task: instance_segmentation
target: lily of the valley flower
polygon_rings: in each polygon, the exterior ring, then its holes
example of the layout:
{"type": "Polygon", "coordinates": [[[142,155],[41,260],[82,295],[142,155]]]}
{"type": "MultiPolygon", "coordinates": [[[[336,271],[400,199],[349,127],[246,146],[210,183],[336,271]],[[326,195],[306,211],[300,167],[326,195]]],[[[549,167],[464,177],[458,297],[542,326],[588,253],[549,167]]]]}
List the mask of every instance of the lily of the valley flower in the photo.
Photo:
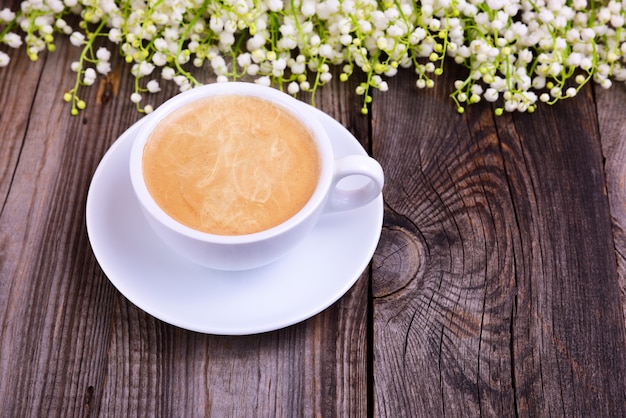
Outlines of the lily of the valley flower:
{"type": "MultiPolygon", "coordinates": [[[[159,81],[173,81],[182,92],[200,84],[189,70],[194,67],[205,68],[214,74],[218,82],[253,77],[259,84],[276,86],[295,96],[302,91],[313,93],[333,78],[332,67],[340,69],[339,79],[346,82],[356,71],[366,75],[355,92],[363,97],[363,113],[367,113],[373,90],[385,91],[389,88],[385,78],[393,77],[400,68],[414,68],[417,88],[431,88],[449,60],[465,66],[468,74],[454,83],[452,98],[461,113],[467,106],[484,100],[495,104],[496,115],[508,111],[533,112],[540,103],[552,103],[575,96],[581,87],[591,80],[608,89],[614,81],[626,81],[626,1],[566,0],[394,0],[227,0],[216,2],[189,0],[134,0],[130,3],[117,0],[23,0],[18,13],[7,8],[0,10],[0,47],[17,48],[24,46],[29,57],[34,60],[43,50],[54,51],[55,35],[65,36],[80,50],[78,60],[70,68],[77,73],[76,84],[63,97],[72,103],[73,115],[86,106],[78,97],[79,87],[93,84],[97,77],[111,72],[110,58],[113,51],[118,51],[129,65],[136,82],[132,100],[141,111],[150,112],[152,105],[141,106],[146,94],[160,91],[159,81]],[[70,25],[75,19],[65,19],[71,14],[80,16],[76,28],[70,25]],[[108,42],[108,46],[95,48],[97,38],[108,42]]],[[[11,57],[0,49],[0,66],[7,66],[11,57]]]]}

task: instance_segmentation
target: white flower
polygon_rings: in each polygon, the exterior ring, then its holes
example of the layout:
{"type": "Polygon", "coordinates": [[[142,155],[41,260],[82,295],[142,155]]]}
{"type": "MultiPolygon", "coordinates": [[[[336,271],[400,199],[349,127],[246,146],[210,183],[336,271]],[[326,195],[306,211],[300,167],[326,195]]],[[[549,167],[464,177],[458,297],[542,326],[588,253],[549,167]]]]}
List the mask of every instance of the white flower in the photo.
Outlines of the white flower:
{"type": "Polygon", "coordinates": [[[323,44],[319,46],[319,55],[325,58],[332,58],[334,52],[332,46],[328,44],[323,44]]]}
{"type": "Polygon", "coordinates": [[[107,75],[111,70],[111,66],[110,62],[106,61],[101,61],[96,64],[96,68],[97,72],[103,75],[107,75]]]}
{"type": "Polygon", "coordinates": [[[624,28],[625,18],[622,14],[616,14],[611,16],[610,22],[613,27],[618,28],[624,28]]]}
{"type": "Polygon", "coordinates": [[[283,6],[283,4],[282,0],[268,0],[267,5],[269,10],[276,12],[282,10],[283,6]]]}
{"type": "Polygon", "coordinates": [[[176,56],[176,60],[180,65],[185,64],[190,61],[189,60],[191,56],[191,54],[186,51],[182,51],[176,56]]]}
{"type": "Polygon", "coordinates": [[[264,76],[257,78],[255,81],[256,84],[259,84],[265,86],[270,86],[271,84],[271,80],[270,78],[266,76],[264,76]]]}
{"type": "Polygon", "coordinates": [[[505,111],[510,112],[517,110],[518,106],[518,102],[517,102],[513,100],[509,100],[504,103],[504,107],[505,111]]]}
{"type": "Polygon", "coordinates": [[[306,63],[303,61],[294,60],[290,65],[290,69],[293,74],[302,74],[305,72],[306,68],[306,63]]]}
{"type": "Polygon", "coordinates": [[[277,48],[280,50],[291,50],[295,49],[298,45],[296,38],[284,37],[277,42],[277,48]]]}
{"type": "Polygon", "coordinates": [[[412,45],[416,45],[423,40],[426,36],[426,31],[420,26],[419,26],[412,32],[410,38],[409,36],[409,41],[412,45]]]}
{"type": "Polygon", "coordinates": [[[110,28],[108,35],[108,39],[115,44],[120,43],[123,37],[121,30],[117,28],[112,28],[111,30],[110,28]]]}
{"type": "Polygon", "coordinates": [[[239,54],[237,57],[237,62],[239,66],[244,67],[249,66],[251,63],[251,57],[250,53],[246,52],[245,53],[239,54]]]}
{"type": "Polygon", "coordinates": [[[366,20],[361,20],[357,23],[359,24],[359,28],[362,33],[367,34],[371,33],[373,29],[372,23],[370,21],[366,20]]]}
{"type": "Polygon", "coordinates": [[[79,32],[73,32],[70,37],[70,41],[72,45],[77,46],[81,46],[85,40],[85,35],[79,32]]]}
{"type": "Polygon", "coordinates": [[[237,26],[238,26],[236,21],[232,19],[229,19],[224,22],[224,32],[231,33],[231,34],[235,32],[237,30],[237,26]]]}
{"type": "Polygon", "coordinates": [[[178,74],[178,75],[173,76],[172,80],[173,80],[175,84],[179,86],[179,87],[188,82],[185,76],[183,75],[178,74]]]}
{"type": "Polygon", "coordinates": [[[4,35],[3,42],[7,44],[10,47],[15,48],[19,48],[22,44],[22,40],[19,35],[13,32],[9,32],[4,35]]]}
{"type": "Polygon", "coordinates": [[[5,9],[0,10],[0,22],[8,23],[14,20],[16,16],[16,14],[8,8],[3,8],[5,9]]]}
{"type": "Polygon", "coordinates": [[[141,102],[142,98],[141,94],[135,92],[131,94],[130,98],[131,102],[136,103],[137,103],[141,102]]]}
{"type": "Polygon", "coordinates": [[[1,51],[0,52],[0,67],[4,67],[8,65],[10,61],[10,56],[5,53],[1,51]]]}
{"type": "MultiPolygon", "coordinates": [[[[398,70],[398,69],[393,67],[389,67],[384,73],[386,76],[391,77],[395,76],[397,74],[398,70]]],[[[385,81],[384,84],[387,84],[385,81]]]]}
{"type": "Polygon", "coordinates": [[[213,14],[210,19],[209,22],[209,26],[212,31],[216,33],[219,33],[223,31],[224,26],[224,22],[220,16],[213,14]]]}
{"type": "Polygon", "coordinates": [[[161,77],[166,80],[173,80],[175,76],[175,71],[173,68],[169,67],[164,67],[161,71],[161,77]]]}
{"type": "Polygon", "coordinates": [[[587,57],[583,57],[581,60],[580,64],[580,68],[581,68],[584,70],[590,70],[593,66],[593,62],[591,58],[587,57]]]}
{"type": "Polygon", "coordinates": [[[324,83],[325,83],[329,82],[332,78],[332,74],[329,72],[322,72],[320,76],[320,81],[324,83]]]}
{"type": "Polygon", "coordinates": [[[376,44],[377,48],[381,50],[385,50],[388,48],[388,44],[389,44],[386,38],[382,37],[381,37],[377,39],[376,44]]]}
{"type": "Polygon", "coordinates": [[[344,0],[341,4],[341,10],[347,15],[356,13],[355,12],[355,4],[354,0],[344,0]]]}
{"type": "Polygon", "coordinates": [[[96,53],[96,57],[100,60],[106,61],[110,61],[109,60],[111,56],[111,52],[108,49],[104,47],[99,47],[96,53]]]}
{"type": "Polygon", "coordinates": [[[85,71],[85,75],[84,73],[85,78],[90,78],[95,79],[96,77],[96,73],[94,69],[92,68],[87,68],[85,71]]]}
{"type": "Polygon", "coordinates": [[[160,91],[161,91],[161,89],[157,80],[153,79],[154,80],[150,80],[146,85],[147,90],[151,93],[156,93],[160,91]]]}
{"type": "Polygon", "coordinates": [[[577,52],[573,52],[567,57],[566,64],[569,66],[573,66],[575,67],[580,66],[583,58],[581,54],[577,52]]]}
{"type": "Polygon", "coordinates": [[[289,94],[295,95],[296,94],[299,92],[300,88],[297,82],[293,81],[295,82],[291,82],[288,86],[288,90],[289,94]]]}
{"type": "Polygon", "coordinates": [[[593,29],[589,28],[584,28],[581,32],[581,38],[584,42],[588,42],[594,39],[595,37],[595,33],[593,29]]]}
{"type": "Polygon", "coordinates": [[[296,30],[293,24],[289,23],[280,26],[279,29],[280,32],[283,37],[292,36],[296,33],[296,30]]]}
{"type": "Polygon", "coordinates": [[[153,71],[155,67],[153,64],[147,61],[142,61],[138,66],[138,70],[137,75],[140,76],[145,76],[150,75],[153,71]]]}
{"type": "Polygon", "coordinates": [[[492,10],[499,10],[503,8],[505,3],[505,0],[487,0],[486,2],[488,7],[492,10]]]}
{"type": "Polygon", "coordinates": [[[319,35],[316,34],[312,36],[309,41],[311,46],[317,47],[320,45],[321,41],[321,39],[319,35]]]}
{"type": "Polygon", "coordinates": [[[604,89],[609,89],[612,85],[612,83],[610,79],[604,79],[600,81],[600,86],[604,89]]]}
{"type": "Polygon", "coordinates": [[[248,51],[254,51],[259,49],[265,44],[265,40],[262,35],[258,34],[256,34],[249,39],[247,40],[246,47],[248,51]]]}
{"type": "MultiPolygon", "coordinates": [[[[394,77],[400,68],[415,68],[418,88],[431,88],[447,63],[453,61],[469,68],[469,78],[455,84],[454,99],[467,105],[481,101],[503,101],[498,110],[519,111],[534,110],[535,101],[554,102],[576,94],[566,79],[574,77],[579,85],[591,79],[607,89],[613,81],[626,79],[626,31],[626,0],[610,0],[589,6],[589,0],[540,0],[530,3],[524,0],[440,0],[383,2],[371,0],[302,0],[295,2],[280,0],[230,0],[206,3],[201,0],[130,0],[128,7],[120,8],[117,0],[22,0],[19,17],[8,8],[0,9],[0,25],[12,22],[27,35],[10,32],[0,34],[0,42],[13,48],[24,47],[32,60],[42,51],[54,48],[57,34],[64,35],[83,52],[79,61],[70,65],[80,83],[93,84],[97,73],[109,74],[112,49],[94,42],[97,38],[115,44],[136,78],[151,75],[156,67],[162,67],[159,78],[146,83],[146,91],[160,91],[159,80],[172,80],[182,92],[200,84],[181,65],[190,63],[199,68],[208,67],[220,83],[247,74],[263,85],[280,84],[291,94],[311,91],[331,80],[330,63],[344,69],[340,77],[344,81],[356,71],[364,72],[366,81],[357,88],[369,104],[371,88],[389,89],[380,76],[394,77]],[[72,14],[79,17],[65,20],[72,14]],[[317,81],[312,87],[308,80],[317,81]]],[[[0,65],[6,65],[9,56],[2,52],[0,65]]]]}
{"type": "Polygon", "coordinates": [[[230,32],[223,32],[219,34],[220,45],[222,48],[226,48],[234,44],[235,42],[235,36],[230,32]]]}
{"type": "Polygon", "coordinates": [[[251,76],[253,76],[257,75],[260,70],[260,68],[258,64],[251,64],[247,67],[246,72],[247,74],[251,76]]]}
{"type": "Polygon", "coordinates": [[[273,61],[272,62],[272,66],[273,70],[282,71],[287,67],[287,63],[285,59],[284,58],[280,58],[273,61]]]}
{"type": "Polygon", "coordinates": [[[345,34],[340,36],[340,43],[345,46],[347,46],[351,44],[353,39],[353,37],[349,34],[345,34]]]}
{"type": "Polygon", "coordinates": [[[315,15],[316,11],[316,4],[315,0],[306,0],[302,2],[302,3],[300,11],[304,17],[310,17],[315,15]]]}
{"type": "Polygon", "coordinates": [[[92,68],[87,68],[84,73],[83,78],[83,83],[87,85],[91,85],[95,82],[96,76],[96,71],[92,68]]]}
{"type": "Polygon", "coordinates": [[[529,63],[533,60],[533,55],[531,51],[527,48],[525,48],[518,53],[518,60],[522,63],[529,63]]]}
{"type": "Polygon", "coordinates": [[[381,30],[386,29],[387,26],[389,22],[386,16],[382,11],[378,10],[376,10],[370,14],[371,23],[373,24],[375,28],[381,30]]]}
{"type": "Polygon", "coordinates": [[[163,37],[167,40],[177,40],[180,38],[180,34],[178,28],[174,27],[166,27],[163,33],[163,37]]]}
{"type": "Polygon", "coordinates": [[[167,62],[167,56],[163,53],[158,51],[154,53],[152,57],[152,61],[155,65],[160,67],[165,65],[167,62]]]}
{"type": "Polygon", "coordinates": [[[154,40],[153,44],[156,50],[161,52],[163,51],[167,51],[168,49],[168,42],[163,38],[158,38],[154,40]]]}
{"type": "Polygon", "coordinates": [[[485,91],[484,96],[485,100],[487,100],[489,102],[494,102],[498,99],[499,95],[498,91],[496,89],[492,88],[489,88],[485,91]]]}

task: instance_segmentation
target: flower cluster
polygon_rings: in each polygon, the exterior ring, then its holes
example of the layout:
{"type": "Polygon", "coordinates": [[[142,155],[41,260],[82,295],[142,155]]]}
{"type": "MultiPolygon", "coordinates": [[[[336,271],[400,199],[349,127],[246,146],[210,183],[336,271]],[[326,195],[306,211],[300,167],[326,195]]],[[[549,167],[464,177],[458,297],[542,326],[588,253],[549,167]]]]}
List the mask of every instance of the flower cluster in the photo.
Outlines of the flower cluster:
{"type": "MultiPolygon", "coordinates": [[[[140,111],[151,112],[152,106],[144,103],[146,95],[160,90],[161,83],[166,80],[173,82],[183,91],[201,84],[194,67],[210,70],[219,82],[247,78],[262,84],[275,86],[294,95],[302,91],[313,93],[332,78],[331,68],[338,68],[340,80],[345,81],[357,70],[365,75],[356,92],[364,97],[362,112],[367,113],[373,89],[388,90],[386,78],[394,76],[399,68],[414,68],[417,88],[431,88],[448,61],[467,66],[466,78],[455,81],[452,99],[461,113],[467,105],[483,100],[495,103],[497,115],[507,111],[534,111],[540,102],[551,103],[574,95],[591,79],[608,89],[613,81],[626,81],[626,0],[422,0],[181,0],[25,0],[18,11],[0,10],[0,43],[16,49],[24,46],[29,57],[35,61],[42,50],[54,51],[56,34],[67,36],[72,44],[80,48],[80,56],[70,69],[77,73],[75,85],[64,95],[75,115],[87,105],[78,96],[80,87],[93,84],[97,77],[110,73],[112,49],[123,56],[135,78],[135,88],[131,98],[140,111]]],[[[0,50],[0,67],[8,64],[9,56],[0,50]]]]}

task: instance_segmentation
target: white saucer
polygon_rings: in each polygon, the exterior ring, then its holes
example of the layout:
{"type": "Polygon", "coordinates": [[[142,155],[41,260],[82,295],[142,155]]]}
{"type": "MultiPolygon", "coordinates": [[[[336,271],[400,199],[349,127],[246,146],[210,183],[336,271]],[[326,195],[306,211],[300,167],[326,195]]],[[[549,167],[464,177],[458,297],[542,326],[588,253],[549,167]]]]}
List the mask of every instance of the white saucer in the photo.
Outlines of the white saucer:
{"type": "MultiPolygon", "coordinates": [[[[338,300],[356,281],[368,265],[380,238],[383,215],[382,195],[368,205],[353,211],[324,215],[311,235],[289,254],[277,262],[262,268],[241,272],[225,272],[212,270],[190,263],[169,251],[147,225],[131,188],[128,168],[130,148],[140,121],[127,130],[109,149],[96,170],[88,194],[86,208],[87,230],[93,251],[102,269],[114,286],[135,305],[158,319],[182,328],[203,333],[227,335],[253,334],[279,329],[302,321],[320,312],[338,300]]],[[[357,140],[339,123],[321,111],[314,109],[330,136],[336,156],[366,153],[357,140]]]]}

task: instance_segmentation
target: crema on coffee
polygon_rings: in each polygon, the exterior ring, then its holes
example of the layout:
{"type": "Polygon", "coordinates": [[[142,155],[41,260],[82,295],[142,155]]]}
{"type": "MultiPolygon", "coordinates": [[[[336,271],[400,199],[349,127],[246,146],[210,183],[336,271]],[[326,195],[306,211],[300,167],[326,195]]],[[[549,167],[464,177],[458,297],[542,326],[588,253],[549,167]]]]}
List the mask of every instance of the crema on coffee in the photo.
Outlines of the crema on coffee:
{"type": "Polygon", "coordinates": [[[202,99],[176,110],[164,118],[153,131],[144,148],[142,165],[146,185],[155,202],[170,216],[183,224],[200,231],[221,235],[239,235],[259,232],[280,224],[296,214],[311,197],[317,185],[320,169],[320,161],[314,141],[307,129],[287,111],[265,100],[249,96],[225,95],[202,99]]]}

